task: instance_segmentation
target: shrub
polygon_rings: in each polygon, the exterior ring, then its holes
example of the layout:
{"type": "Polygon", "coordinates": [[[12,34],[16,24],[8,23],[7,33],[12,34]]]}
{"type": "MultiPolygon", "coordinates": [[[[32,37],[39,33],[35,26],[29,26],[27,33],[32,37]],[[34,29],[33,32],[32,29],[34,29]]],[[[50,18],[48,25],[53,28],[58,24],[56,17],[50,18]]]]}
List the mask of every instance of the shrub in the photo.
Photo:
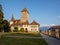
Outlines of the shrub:
{"type": "Polygon", "coordinates": [[[21,27],[20,32],[24,32],[24,28],[22,28],[21,27]]]}

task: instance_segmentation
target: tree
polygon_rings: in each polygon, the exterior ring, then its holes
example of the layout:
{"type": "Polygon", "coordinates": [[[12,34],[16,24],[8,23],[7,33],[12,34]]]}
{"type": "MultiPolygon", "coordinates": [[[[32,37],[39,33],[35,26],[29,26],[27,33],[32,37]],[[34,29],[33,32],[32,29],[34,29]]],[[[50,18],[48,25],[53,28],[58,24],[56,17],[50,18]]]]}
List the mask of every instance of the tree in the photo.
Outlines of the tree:
{"type": "Polygon", "coordinates": [[[2,12],[3,8],[2,10],[2,5],[0,3],[0,9],[2,12]]]}
{"type": "Polygon", "coordinates": [[[3,29],[3,22],[2,24],[3,21],[4,15],[2,11],[2,7],[0,3],[0,33],[3,29]]]}
{"type": "Polygon", "coordinates": [[[9,26],[9,22],[6,20],[3,21],[3,26],[4,32],[9,32],[10,30],[9,26]]]}

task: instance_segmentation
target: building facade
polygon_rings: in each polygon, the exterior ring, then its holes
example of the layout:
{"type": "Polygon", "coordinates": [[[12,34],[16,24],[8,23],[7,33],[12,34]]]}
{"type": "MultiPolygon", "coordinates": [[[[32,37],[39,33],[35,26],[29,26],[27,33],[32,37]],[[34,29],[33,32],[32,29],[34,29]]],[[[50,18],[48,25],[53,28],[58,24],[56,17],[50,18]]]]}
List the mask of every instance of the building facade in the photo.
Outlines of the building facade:
{"type": "Polygon", "coordinates": [[[14,32],[14,30],[20,31],[23,27],[24,31],[29,32],[39,32],[39,26],[40,26],[34,19],[32,23],[29,23],[29,13],[27,9],[25,8],[21,11],[21,15],[19,20],[15,20],[13,14],[12,17],[9,23],[10,27],[12,32],[14,32]]]}
{"type": "Polygon", "coordinates": [[[44,31],[41,32],[43,33],[50,36],[60,39],[60,26],[51,26],[48,30],[44,31]]]}

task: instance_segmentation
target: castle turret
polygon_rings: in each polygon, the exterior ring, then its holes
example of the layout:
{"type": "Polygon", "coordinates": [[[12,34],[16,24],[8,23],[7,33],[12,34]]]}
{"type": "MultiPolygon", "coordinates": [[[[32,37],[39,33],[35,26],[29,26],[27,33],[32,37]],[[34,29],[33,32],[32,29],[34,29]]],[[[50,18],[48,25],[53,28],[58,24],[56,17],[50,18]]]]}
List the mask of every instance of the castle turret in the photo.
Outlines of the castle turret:
{"type": "Polygon", "coordinates": [[[13,14],[12,13],[12,17],[10,21],[10,25],[12,25],[15,19],[14,18],[13,14]]]}
{"type": "Polygon", "coordinates": [[[12,16],[11,21],[14,21],[14,17],[12,13],[12,16]]]}

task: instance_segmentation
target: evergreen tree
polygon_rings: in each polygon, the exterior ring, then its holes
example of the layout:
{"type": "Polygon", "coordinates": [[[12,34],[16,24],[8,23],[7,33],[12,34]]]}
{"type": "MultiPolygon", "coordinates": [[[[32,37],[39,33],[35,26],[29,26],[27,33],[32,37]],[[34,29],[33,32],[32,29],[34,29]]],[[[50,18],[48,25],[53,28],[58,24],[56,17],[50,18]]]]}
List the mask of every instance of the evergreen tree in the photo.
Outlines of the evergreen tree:
{"type": "Polygon", "coordinates": [[[3,22],[2,24],[3,21],[4,15],[2,11],[2,7],[0,3],[0,33],[3,29],[3,22]]]}
{"type": "Polygon", "coordinates": [[[3,23],[4,32],[9,32],[10,30],[9,26],[9,22],[6,20],[4,20],[3,23]]]}
{"type": "Polygon", "coordinates": [[[3,8],[2,10],[2,5],[0,3],[0,9],[2,12],[3,8]]]}

